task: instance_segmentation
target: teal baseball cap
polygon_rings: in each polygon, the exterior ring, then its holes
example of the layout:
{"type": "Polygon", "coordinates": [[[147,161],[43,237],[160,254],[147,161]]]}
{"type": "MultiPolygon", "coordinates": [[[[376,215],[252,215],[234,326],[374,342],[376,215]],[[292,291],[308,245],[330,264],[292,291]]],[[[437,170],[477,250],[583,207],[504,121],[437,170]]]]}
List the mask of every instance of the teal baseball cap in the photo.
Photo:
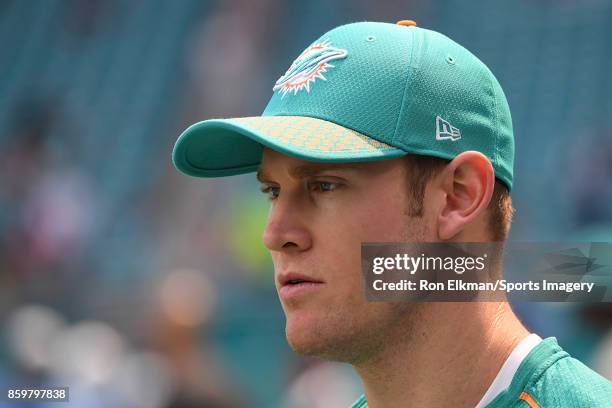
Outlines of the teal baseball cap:
{"type": "Polygon", "coordinates": [[[199,177],[220,177],[256,171],[260,163],[263,148],[267,147],[287,155],[310,161],[329,162],[351,162],[390,159],[410,154],[425,155],[451,159],[462,152],[472,150],[480,152],[490,159],[497,178],[512,188],[514,152],[514,141],[510,110],[501,86],[486,65],[462,46],[440,33],[418,27],[413,20],[402,20],[396,24],[373,22],[360,22],[339,26],[324,34],[305,49],[275,83],[272,96],[261,116],[205,120],[189,127],[178,137],[173,152],[173,161],[177,169],[188,175],[199,177]]]}

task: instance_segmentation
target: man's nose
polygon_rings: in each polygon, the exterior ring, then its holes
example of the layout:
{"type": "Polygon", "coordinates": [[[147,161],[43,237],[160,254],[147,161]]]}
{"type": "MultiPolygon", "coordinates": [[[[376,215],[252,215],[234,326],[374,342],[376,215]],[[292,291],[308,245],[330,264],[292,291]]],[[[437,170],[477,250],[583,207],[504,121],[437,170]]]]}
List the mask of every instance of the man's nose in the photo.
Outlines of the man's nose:
{"type": "Polygon", "coordinates": [[[271,209],[263,235],[263,244],[271,251],[301,251],[309,249],[312,244],[312,238],[300,209],[294,206],[288,201],[280,202],[280,199],[271,209]]]}

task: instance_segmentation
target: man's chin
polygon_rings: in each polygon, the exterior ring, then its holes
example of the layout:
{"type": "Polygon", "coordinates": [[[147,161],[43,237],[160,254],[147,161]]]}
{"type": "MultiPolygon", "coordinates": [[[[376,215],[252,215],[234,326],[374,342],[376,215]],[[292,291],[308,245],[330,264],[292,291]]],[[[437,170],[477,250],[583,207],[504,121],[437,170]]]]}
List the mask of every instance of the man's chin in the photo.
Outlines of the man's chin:
{"type": "Polygon", "coordinates": [[[314,319],[303,316],[293,316],[287,318],[285,330],[286,337],[289,345],[294,351],[300,354],[311,356],[318,356],[322,348],[324,348],[321,336],[322,327],[314,319]]]}
{"type": "MultiPolygon", "coordinates": [[[[325,327],[319,323],[307,324],[303,319],[299,321],[293,321],[288,318],[285,333],[289,345],[296,353],[307,356],[316,357],[328,360],[344,362],[350,362],[351,359],[349,355],[351,348],[344,344],[342,332],[335,332],[334,328],[330,327],[325,327]]],[[[341,328],[336,328],[336,330],[341,330],[341,328]]]]}

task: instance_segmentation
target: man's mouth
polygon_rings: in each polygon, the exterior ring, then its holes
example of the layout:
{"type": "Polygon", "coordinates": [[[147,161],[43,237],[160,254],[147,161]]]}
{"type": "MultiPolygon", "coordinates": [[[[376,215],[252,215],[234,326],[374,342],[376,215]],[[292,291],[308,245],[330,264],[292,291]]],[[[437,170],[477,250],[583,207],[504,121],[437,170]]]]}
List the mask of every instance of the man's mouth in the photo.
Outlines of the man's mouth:
{"type": "Polygon", "coordinates": [[[284,274],[280,274],[278,278],[279,286],[281,288],[287,285],[296,285],[306,283],[324,283],[321,281],[313,278],[306,275],[292,272],[284,274]]]}
{"type": "Polygon", "coordinates": [[[279,296],[283,299],[293,298],[299,295],[307,294],[313,290],[321,287],[324,283],[324,282],[306,275],[290,272],[291,273],[281,274],[278,277],[279,296]]]}

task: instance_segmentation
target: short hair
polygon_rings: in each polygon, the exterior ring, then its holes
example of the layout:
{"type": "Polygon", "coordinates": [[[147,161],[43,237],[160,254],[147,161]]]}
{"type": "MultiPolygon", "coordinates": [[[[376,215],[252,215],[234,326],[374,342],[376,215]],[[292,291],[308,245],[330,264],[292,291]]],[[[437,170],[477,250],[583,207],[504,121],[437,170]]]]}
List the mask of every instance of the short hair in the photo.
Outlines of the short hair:
{"type": "MultiPolygon", "coordinates": [[[[449,160],[431,156],[416,155],[410,154],[404,157],[407,171],[408,205],[408,215],[420,217],[423,215],[425,188],[430,180],[441,171],[443,167],[449,163],[449,160]]],[[[508,189],[505,184],[496,178],[493,195],[488,207],[489,213],[489,225],[492,241],[504,241],[507,239],[514,211],[511,198],[508,189]]]]}

